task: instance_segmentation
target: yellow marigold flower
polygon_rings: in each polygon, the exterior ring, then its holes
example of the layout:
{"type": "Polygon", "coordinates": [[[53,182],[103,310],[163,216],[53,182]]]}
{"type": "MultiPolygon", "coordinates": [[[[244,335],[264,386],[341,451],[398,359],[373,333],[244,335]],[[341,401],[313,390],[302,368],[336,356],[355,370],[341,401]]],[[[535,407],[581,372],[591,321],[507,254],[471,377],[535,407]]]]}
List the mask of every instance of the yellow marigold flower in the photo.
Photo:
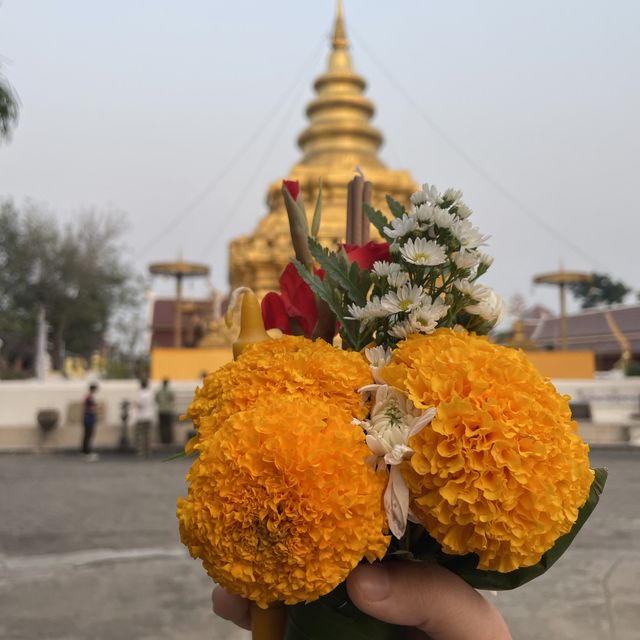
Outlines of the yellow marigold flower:
{"type": "Polygon", "coordinates": [[[248,346],[237,360],[226,365],[208,375],[202,387],[198,389],[187,413],[198,431],[197,441],[192,443],[190,447],[200,448],[199,443],[208,438],[230,415],[253,406],[259,398],[271,395],[299,393],[331,402],[358,418],[364,418],[368,410],[356,390],[372,381],[370,370],[362,354],[337,349],[322,340],[313,341],[299,336],[284,336],[278,339],[265,341],[248,346]]]}
{"type": "Polygon", "coordinates": [[[549,381],[541,376],[522,351],[493,344],[485,337],[440,328],[430,336],[413,336],[399,344],[391,362],[381,373],[386,382],[406,391],[416,406],[424,408],[433,406],[437,409],[434,421],[409,441],[415,453],[403,466],[402,471],[410,492],[412,510],[447,553],[460,555],[472,552],[479,555],[478,568],[506,572],[536,563],[558,538],[570,530],[589,494],[594,472],[589,469],[588,447],[580,438],[568,404],[569,397],[560,395],[549,381]]]}
{"type": "Polygon", "coordinates": [[[280,394],[266,397],[249,409],[233,415],[213,433],[188,474],[188,497],[179,499],[177,509],[181,538],[193,557],[201,559],[209,575],[230,591],[253,600],[263,607],[276,600],[289,604],[314,600],[330,591],[343,581],[364,556],[371,561],[384,557],[389,542],[382,502],[387,475],[375,472],[364,460],[369,453],[361,428],[351,423],[352,417],[341,405],[319,398],[280,394]]]}

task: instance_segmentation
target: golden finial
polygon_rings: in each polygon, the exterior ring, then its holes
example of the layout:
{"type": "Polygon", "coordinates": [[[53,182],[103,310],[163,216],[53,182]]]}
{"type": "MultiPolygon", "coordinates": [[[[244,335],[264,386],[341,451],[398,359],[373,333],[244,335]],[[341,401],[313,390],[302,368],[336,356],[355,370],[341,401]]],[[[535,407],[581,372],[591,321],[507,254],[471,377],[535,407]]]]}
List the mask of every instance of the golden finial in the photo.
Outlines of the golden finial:
{"type": "Polygon", "coordinates": [[[332,40],[332,46],[334,50],[339,49],[347,49],[349,46],[344,21],[344,12],[342,0],[337,0],[337,4],[336,15],[332,40]]]}

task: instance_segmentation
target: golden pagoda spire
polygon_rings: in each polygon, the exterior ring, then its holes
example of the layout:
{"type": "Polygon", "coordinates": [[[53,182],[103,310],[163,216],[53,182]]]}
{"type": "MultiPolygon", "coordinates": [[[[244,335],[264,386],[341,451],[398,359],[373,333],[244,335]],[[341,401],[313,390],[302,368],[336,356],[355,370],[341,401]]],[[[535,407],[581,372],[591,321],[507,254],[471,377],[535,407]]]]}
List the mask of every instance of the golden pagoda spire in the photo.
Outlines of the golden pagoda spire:
{"type": "Polygon", "coordinates": [[[299,136],[298,143],[304,154],[301,165],[340,165],[352,168],[358,163],[371,167],[380,168],[384,166],[376,155],[383,141],[382,134],[369,123],[375,111],[374,104],[363,95],[367,82],[353,70],[346,31],[342,1],[338,0],[330,53],[326,71],[315,80],[314,87],[318,96],[307,105],[306,113],[311,123],[299,136]]]}
{"type": "Polygon", "coordinates": [[[349,45],[344,22],[344,9],[342,0],[337,0],[337,7],[332,42],[333,50],[342,49],[348,49],[349,45]]]}
{"type": "MultiPolygon", "coordinates": [[[[364,96],[366,80],[354,71],[348,41],[342,1],[338,0],[326,69],[314,82],[316,95],[306,108],[309,124],[299,137],[298,143],[303,153],[302,159],[292,167],[287,178],[299,181],[304,200],[309,205],[316,201],[320,178],[323,185],[323,206],[319,240],[329,246],[345,240],[346,225],[347,185],[358,165],[374,186],[372,206],[385,209],[384,195],[389,194],[399,201],[406,201],[417,186],[407,171],[387,169],[377,155],[383,140],[382,134],[369,123],[375,112],[374,104],[364,96]]],[[[259,296],[277,288],[278,278],[292,255],[288,221],[281,190],[281,179],[269,185],[267,193],[268,214],[260,220],[253,234],[235,239],[230,246],[230,287],[249,286],[259,296]]]]}

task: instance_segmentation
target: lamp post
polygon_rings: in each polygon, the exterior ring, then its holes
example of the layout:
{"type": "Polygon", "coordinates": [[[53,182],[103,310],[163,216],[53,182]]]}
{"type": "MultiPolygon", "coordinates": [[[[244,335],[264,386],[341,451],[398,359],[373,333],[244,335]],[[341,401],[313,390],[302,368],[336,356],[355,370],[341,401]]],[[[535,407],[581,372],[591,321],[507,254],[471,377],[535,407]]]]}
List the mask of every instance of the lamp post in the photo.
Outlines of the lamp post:
{"type": "Polygon", "coordinates": [[[182,284],[184,279],[188,277],[203,277],[209,275],[209,268],[207,265],[179,260],[174,262],[158,263],[150,264],[149,269],[150,273],[154,275],[161,275],[173,277],[176,282],[175,306],[174,315],[174,347],[178,348],[182,346],[182,284]]]}
{"type": "Polygon", "coordinates": [[[582,282],[591,282],[593,277],[589,274],[577,272],[568,272],[560,268],[558,271],[539,275],[534,278],[534,283],[539,284],[549,284],[559,287],[560,305],[560,345],[562,350],[567,350],[567,324],[566,301],[566,286],[582,282]]]}

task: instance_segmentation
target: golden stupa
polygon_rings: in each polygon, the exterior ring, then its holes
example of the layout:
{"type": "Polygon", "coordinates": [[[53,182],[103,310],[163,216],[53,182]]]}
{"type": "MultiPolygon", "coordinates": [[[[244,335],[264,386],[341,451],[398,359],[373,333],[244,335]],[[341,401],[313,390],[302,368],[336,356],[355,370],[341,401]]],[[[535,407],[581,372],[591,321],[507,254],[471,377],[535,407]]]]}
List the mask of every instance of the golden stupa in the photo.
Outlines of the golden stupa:
{"type": "MultiPolygon", "coordinates": [[[[327,245],[344,241],[348,182],[352,179],[358,166],[374,187],[372,205],[378,208],[386,208],[384,197],[388,193],[401,202],[407,202],[409,195],[418,188],[408,171],[387,169],[376,154],[383,143],[383,135],[369,123],[375,111],[374,104],[363,95],[366,85],[365,80],[353,70],[344,21],[342,4],[339,0],[337,9],[327,70],[315,80],[314,87],[317,95],[305,109],[310,123],[297,139],[304,156],[291,170],[287,179],[299,181],[306,206],[312,212],[317,197],[320,178],[323,186],[323,202],[320,240],[327,245]]],[[[278,288],[278,280],[292,253],[287,217],[281,192],[282,178],[269,185],[266,200],[269,212],[258,224],[253,234],[235,239],[230,246],[230,284],[232,289],[242,286],[251,287],[259,296],[278,288]]]]}

